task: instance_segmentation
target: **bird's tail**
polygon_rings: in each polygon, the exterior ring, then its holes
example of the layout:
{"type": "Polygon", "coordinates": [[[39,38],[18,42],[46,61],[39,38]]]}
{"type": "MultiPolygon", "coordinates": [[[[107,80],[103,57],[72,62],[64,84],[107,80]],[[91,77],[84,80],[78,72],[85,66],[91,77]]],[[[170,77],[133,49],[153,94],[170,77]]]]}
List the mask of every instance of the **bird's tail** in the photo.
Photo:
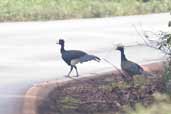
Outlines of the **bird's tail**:
{"type": "Polygon", "coordinates": [[[80,63],[82,63],[88,61],[94,60],[98,62],[100,62],[101,59],[99,57],[92,55],[88,55],[88,54],[80,58],[80,63]]]}

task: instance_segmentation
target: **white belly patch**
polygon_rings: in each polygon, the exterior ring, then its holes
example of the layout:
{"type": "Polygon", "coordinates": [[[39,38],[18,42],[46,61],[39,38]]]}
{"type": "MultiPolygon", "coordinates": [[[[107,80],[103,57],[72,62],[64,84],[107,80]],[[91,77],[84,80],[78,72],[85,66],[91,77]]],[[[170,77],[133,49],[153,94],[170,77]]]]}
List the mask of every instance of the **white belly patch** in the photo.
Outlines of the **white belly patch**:
{"type": "Polygon", "coordinates": [[[71,65],[75,65],[81,61],[78,59],[74,59],[72,60],[71,61],[71,65]]]}

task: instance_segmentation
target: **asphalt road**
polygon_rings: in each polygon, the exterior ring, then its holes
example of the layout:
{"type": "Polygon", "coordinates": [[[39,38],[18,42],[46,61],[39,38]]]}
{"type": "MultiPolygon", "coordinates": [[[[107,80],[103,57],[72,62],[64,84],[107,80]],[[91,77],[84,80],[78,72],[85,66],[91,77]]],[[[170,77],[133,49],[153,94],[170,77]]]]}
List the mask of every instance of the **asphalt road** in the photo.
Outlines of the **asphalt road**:
{"type": "MultiPolygon", "coordinates": [[[[126,49],[126,54],[129,59],[139,63],[153,62],[163,58],[163,54],[157,50],[148,47],[142,46],[137,46],[136,43],[143,43],[143,41],[137,33],[133,25],[137,26],[138,31],[142,32],[142,29],[146,31],[153,31],[153,32],[161,30],[167,31],[168,29],[167,25],[169,20],[169,13],[164,13],[160,14],[144,15],[136,16],[118,17],[95,19],[70,20],[60,21],[38,22],[30,22],[4,23],[0,23],[0,114],[21,114],[20,110],[22,106],[23,101],[22,100],[23,95],[29,87],[36,83],[43,81],[55,79],[64,79],[64,75],[68,73],[69,67],[62,61],[59,49],[61,48],[55,43],[61,38],[65,39],[66,43],[66,49],[77,49],[85,51],[90,54],[94,54],[102,58],[106,58],[108,60],[113,64],[119,67],[120,61],[120,53],[114,50],[115,44],[121,43],[127,46],[130,45],[126,49]]],[[[102,60],[101,64],[93,61],[81,64],[78,65],[78,69],[81,76],[86,76],[92,73],[97,73],[114,69],[111,65],[102,60]]]]}

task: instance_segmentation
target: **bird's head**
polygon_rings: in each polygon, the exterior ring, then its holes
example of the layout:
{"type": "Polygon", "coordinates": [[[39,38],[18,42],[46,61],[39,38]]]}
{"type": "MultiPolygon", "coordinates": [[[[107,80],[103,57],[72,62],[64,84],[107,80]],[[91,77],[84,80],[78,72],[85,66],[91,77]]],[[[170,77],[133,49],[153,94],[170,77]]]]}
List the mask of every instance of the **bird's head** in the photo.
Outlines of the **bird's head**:
{"type": "Polygon", "coordinates": [[[63,39],[59,39],[59,40],[56,44],[64,45],[64,40],[63,39]]]}
{"type": "Polygon", "coordinates": [[[124,50],[124,46],[122,45],[118,45],[120,46],[117,46],[116,50],[123,51],[124,50]]]}

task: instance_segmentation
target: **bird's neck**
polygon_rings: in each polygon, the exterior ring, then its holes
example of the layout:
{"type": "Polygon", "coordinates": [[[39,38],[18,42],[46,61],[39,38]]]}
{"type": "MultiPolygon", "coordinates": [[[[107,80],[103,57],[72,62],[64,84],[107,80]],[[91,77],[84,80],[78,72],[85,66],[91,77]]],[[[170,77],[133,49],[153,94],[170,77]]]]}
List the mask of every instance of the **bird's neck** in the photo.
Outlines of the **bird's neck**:
{"type": "Polygon", "coordinates": [[[64,44],[62,44],[61,47],[60,52],[61,50],[61,53],[65,51],[64,46],[64,44]]]}
{"type": "Polygon", "coordinates": [[[124,50],[121,50],[121,61],[123,61],[127,60],[126,56],[125,55],[124,50]]]}

